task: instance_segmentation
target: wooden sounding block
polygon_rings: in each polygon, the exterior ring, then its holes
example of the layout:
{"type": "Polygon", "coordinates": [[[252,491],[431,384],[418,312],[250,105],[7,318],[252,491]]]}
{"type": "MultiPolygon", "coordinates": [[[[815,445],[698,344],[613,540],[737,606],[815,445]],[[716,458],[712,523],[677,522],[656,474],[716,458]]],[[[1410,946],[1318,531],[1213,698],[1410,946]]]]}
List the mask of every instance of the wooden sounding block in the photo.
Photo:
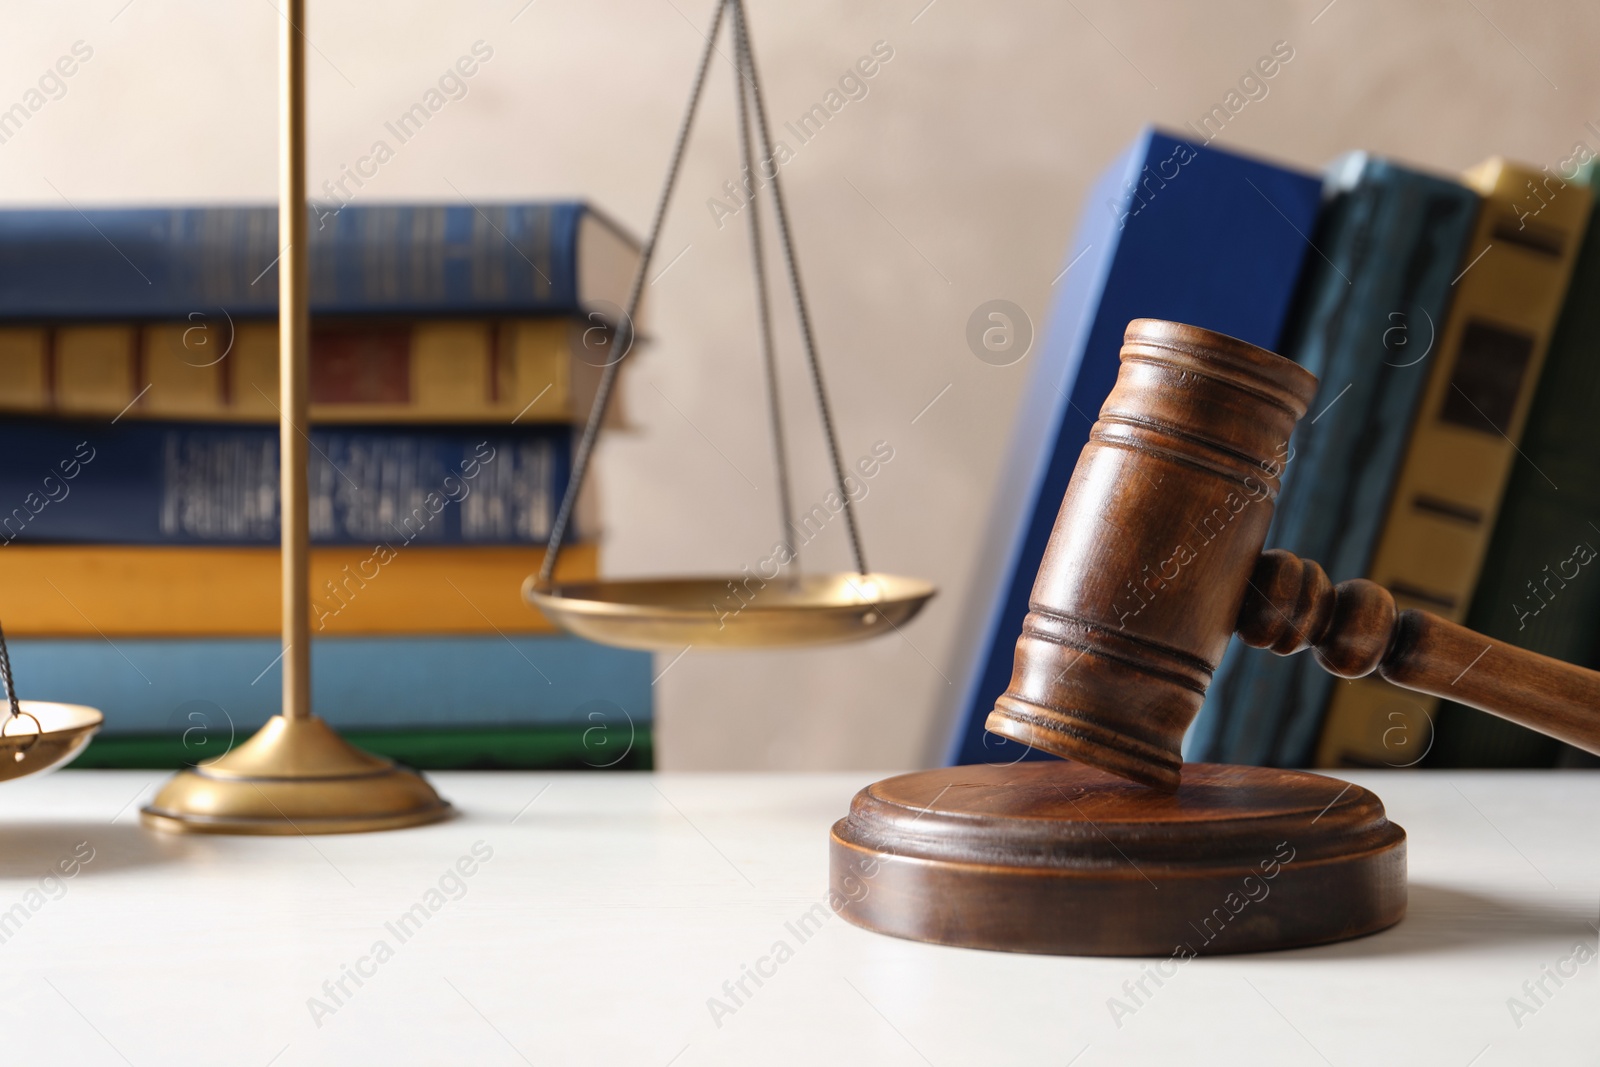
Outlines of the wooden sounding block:
{"type": "Polygon", "coordinates": [[[831,836],[832,891],[844,917],[867,929],[917,940],[999,950],[1084,955],[1188,956],[1301,946],[1340,940],[1386,928],[1403,918],[1406,898],[1405,835],[1371,792],[1323,776],[1287,770],[1203,764],[1189,765],[1175,794],[1154,790],[1078,763],[1053,761],[931,770],[891,778],[862,790],[831,836]]]}
{"type": "Polygon", "coordinates": [[[1043,559],[1017,646],[1013,677],[985,724],[990,731],[1078,763],[949,768],[891,779],[863,790],[833,833],[833,878],[845,918],[869,928],[922,940],[1021,951],[1099,954],[1167,954],[1178,946],[1161,944],[1236,887],[1285,841],[1296,856],[1282,865],[1287,881],[1229,935],[1189,942],[1197,953],[1281,948],[1357,936],[1397,922],[1404,913],[1404,832],[1386,820],[1376,796],[1333,779],[1287,771],[1182,765],[1180,747],[1231,636],[1286,656],[1309,648],[1325,670],[1350,679],[1376,672],[1395,684],[1457,700],[1600,753],[1600,675],[1489,639],[1421,611],[1397,612],[1389,592],[1363,579],[1333,585],[1319,566],[1284,552],[1263,552],[1282,472],[1291,461],[1290,435],[1317,391],[1315,376],[1282,357],[1224,335],[1176,323],[1140,319],[1127,326],[1119,377],[1077,462],[1043,559]],[[1181,892],[1150,893],[1151,868],[1163,872],[1181,892]]]}

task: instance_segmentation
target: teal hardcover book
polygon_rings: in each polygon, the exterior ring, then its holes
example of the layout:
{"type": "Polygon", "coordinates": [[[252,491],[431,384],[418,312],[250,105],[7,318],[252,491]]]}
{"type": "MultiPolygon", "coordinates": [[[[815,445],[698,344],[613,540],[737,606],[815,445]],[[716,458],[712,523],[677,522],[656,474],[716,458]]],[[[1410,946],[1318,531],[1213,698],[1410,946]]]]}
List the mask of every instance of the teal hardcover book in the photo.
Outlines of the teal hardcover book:
{"type": "MultiPolygon", "coordinates": [[[[651,654],[613,648],[566,636],[421,636],[330,638],[314,641],[312,651],[312,710],[340,730],[466,729],[576,725],[595,722],[590,713],[599,712],[608,724],[648,727],[652,717],[651,654]]],[[[241,742],[281,708],[281,643],[276,638],[146,639],[29,639],[9,641],[15,680],[21,697],[96,706],[105,713],[105,736],[175,734],[198,728],[217,738],[233,731],[241,742]]]]}
{"type": "MultiPolygon", "coordinates": [[[[1324,213],[1313,239],[1315,247],[1280,351],[1320,377],[1318,398],[1295,432],[1267,544],[1319,562],[1335,582],[1365,576],[1430,367],[1430,359],[1479,209],[1480,197],[1462,185],[1357,152],[1338,159],[1326,175],[1324,213]]],[[[1287,767],[1305,765],[1314,747],[1333,679],[1309,653],[1282,658],[1235,640],[1218,668],[1186,748],[1187,759],[1287,767]]]]}

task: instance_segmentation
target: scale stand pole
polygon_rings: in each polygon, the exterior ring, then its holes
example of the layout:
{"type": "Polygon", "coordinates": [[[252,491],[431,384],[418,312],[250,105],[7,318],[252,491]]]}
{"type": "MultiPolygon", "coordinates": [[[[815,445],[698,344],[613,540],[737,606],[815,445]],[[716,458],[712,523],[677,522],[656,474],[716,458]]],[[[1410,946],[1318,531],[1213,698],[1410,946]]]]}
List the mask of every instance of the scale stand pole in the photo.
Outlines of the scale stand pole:
{"type": "Polygon", "coordinates": [[[311,710],[308,467],[309,453],[309,298],[308,211],[305,195],[305,0],[287,0],[280,16],[280,178],[279,224],[284,246],[280,256],[280,432],[283,634],[282,710],[245,743],[219,758],[179,772],[140,813],[145,826],[171,832],[267,835],[359,832],[419,825],[448,817],[453,811],[419,775],[351,746],[311,710]]]}
{"type": "Polygon", "coordinates": [[[310,657],[308,440],[309,386],[309,267],[305,172],[305,93],[304,0],[289,0],[287,17],[280,20],[279,169],[279,233],[282,250],[279,261],[280,475],[282,622],[282,716],[295,722],[311,718],[310,657]]]}

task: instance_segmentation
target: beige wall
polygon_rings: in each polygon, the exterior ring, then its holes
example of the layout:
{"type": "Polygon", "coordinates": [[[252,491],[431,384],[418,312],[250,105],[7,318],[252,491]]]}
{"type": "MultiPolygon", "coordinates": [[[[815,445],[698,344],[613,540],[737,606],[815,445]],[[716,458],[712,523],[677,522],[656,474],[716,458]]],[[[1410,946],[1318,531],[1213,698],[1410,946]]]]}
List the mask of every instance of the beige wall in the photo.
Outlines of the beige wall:
{"type": "MultiPolygon", "coordinates": [[[[1274,41],[1289,41],[1296,55],[1217,140],[1310,167],[1357,146],[1452,172],[1496,152],[1554,165],[1579,138],[1600,149],[1600,69],[1593,61],[1600,9],[1582,4],[1520,5],[1504,0],[1301,3],[980,3],[970,0],[782,3],[752,0],[752,25],[776,123],[798,117],[880,39],[895,50],[862,99],[848,104],[783,172],[847,459],[885,439],[896,451],[861,507],[868,552],[876,568],[936,579],[944,593],[904,635],[838,650],[775,654],[688,653],[659,682],[660,762],[667,767],[908,767],[933,757],[962,655],[956,644],[986,504],[1028,362],[1000,369],[976,360],[963,339],[968,314],[986,299],[1009,298],[1041,322],[1087,183],[1148,119],[1173,125],[1201,116],[1274,41]]],[[[449,104],[360,193],[369,199],[587,196],[639,231],[646,225],[708,13],[707,0],[543,0],[439,3],[311,0],[312,187],[354,160],[476,40],[494,48],[463,99],[449,104]]],[[[275,177],[274,6],[252,0],[104,0],[75,4],[11,0],[0,39],[0,107],[8,106],[79,39],[94,55],[0,152],[0,202],[45,205],[273,198],[275,177]]],[[[688,249],[651,290],[656,345],[634,367],[625,397],[638,431],[606,442],[601,473],[610,529],[606,558],[613,574],[733,570],[763,557],[777,534],[742,228],[717,228],[706,203],[736,171],[729,66],[720,58],[662,247],[662,264],[688,249]]],[[[828,482],[795,345],[783,349],[801,501],[819,500],[828,482]]],[[[843,565],[844,543],[834,528],[811,555],[819,565],[843,565]]]]}

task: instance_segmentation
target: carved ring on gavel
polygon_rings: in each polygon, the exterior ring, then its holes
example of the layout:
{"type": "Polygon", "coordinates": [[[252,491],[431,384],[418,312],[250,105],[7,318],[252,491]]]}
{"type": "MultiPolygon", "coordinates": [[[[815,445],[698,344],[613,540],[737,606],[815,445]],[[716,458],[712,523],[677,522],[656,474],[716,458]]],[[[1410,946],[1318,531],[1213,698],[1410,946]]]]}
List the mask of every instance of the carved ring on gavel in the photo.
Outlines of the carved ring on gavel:
{"type": "Polygon", "coordinates": [[[1017,648],[1013,678],[985,724],[996,734],[1171,792],[1180,783],[1180,746],[1231,635],[1284,656],[1309,649],[1323,668],[1345,679],[1374,673],[1403,687],[1477,707],[1593,752],[1600,752],[1600,674],[1499,642],[1419,610],[1399,611],[1385,589],[1360,578],[1333,586],[1319,565],[1278,550],[1262,553],[1282,472],[1292,461],[1290,434],[1315,393],[1316,378],[1289,360],[1223,335],[1171,322],[1137,319],[1127,327],[1122,368],[1070,481],[1039,572],[1017,648]]]}

